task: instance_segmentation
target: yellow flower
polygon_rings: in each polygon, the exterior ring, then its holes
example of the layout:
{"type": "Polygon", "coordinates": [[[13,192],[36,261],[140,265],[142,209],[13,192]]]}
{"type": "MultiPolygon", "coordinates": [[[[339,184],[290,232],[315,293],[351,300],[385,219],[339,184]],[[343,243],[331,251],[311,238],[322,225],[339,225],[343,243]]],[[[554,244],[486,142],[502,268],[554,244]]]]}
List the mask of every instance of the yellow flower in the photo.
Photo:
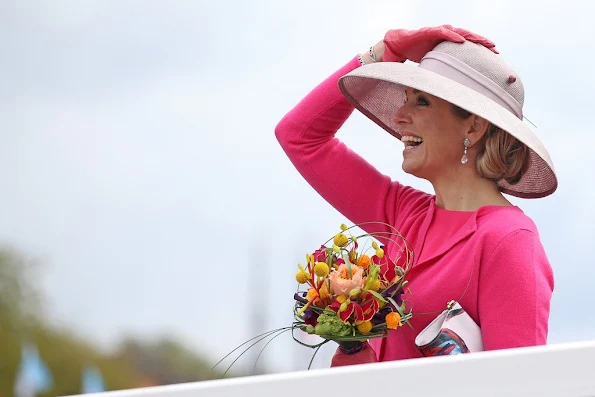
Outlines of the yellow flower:
{"type": "Polygon", "coordinates": [[[325,262],[317,262],[315,266],[314,267],[314,273],[319,277],[325,277],[329,274],[330,270],[328,266],[325,262]]]}
{"type": "Polygon", "coordinates": [[[365,335],[369,333],[370,332],[372,328],[372,324],[371,321],[365,321],[357,325],[357,328],[359,332],[365,335]]]}
{"type": "Polygon", "coordinates": [[[376,279],[371,285],[369,289],[376,292],[381,288],[381,283],[380,279],[376,279]]]}
{"type": "Polygon", "coordinates": [[[307,282],[308,280],[308,275],[304,272],[300,271],[296,273],[296,280],[299,284],[303,284],[307,282]]]}
{"type": "Polygon", "coordinates": [[[341,223],[340,227],[342,231],[346,231],[348,227],[346,226],[348,225],[342,224],[341,223]]]}
{"type": "Polygon", "coordinates": [[[400,324],[401,316],[396,312],[392,312],[388,314],[387,314],[385,318],[387,326],[387,328],[392,329],[397,329],[400,324]]]}
{"type": "Polygon", "coordinates": [[[311,275],[307,272],[305,270],[301,264],[298,264],[299,270],[296,274],[296,279],[298,283],[302,284],[306,283],[310,278],[311,280],[311,275]]]}
{"type": "Polygon", "coordinates": [[[357,259],[356,265],[365,269],[366,269],[370,266],[371,262],[370,256],[363,254],[357,259]]]}
{"type": "Polygon", "coordinates": [[[333,240],[334,244],[338,246],[339,247],[344,247],[348,242],[348,237],[343,234],[344,233],[340,233],[336,235],[335,235],[333,240]]]}

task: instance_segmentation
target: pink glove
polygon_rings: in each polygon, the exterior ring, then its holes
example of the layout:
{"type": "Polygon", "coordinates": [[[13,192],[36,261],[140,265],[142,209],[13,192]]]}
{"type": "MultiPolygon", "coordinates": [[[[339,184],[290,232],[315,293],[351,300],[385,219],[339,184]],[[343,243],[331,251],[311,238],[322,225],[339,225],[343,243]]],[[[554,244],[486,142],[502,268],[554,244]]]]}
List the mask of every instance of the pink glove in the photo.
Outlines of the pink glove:
{"type": "Polygon", "coordinates": [[[461,43],[466,40],[483,45],[495,53],[499,53],[495,50],[495,44],[486,38],[464,29],[459,28],[455,28],[450,25],[442,25],[437,27],[427,27],[417,30],[407,30],[403,29],[389,30],[384,37],[385,51],[382,58],[383,62],[403,62],[406,60],[410,60],[414,62],[420,62],[424,55],[431,50],[438,44],[443,41],[449,41],[457,43],[461,43]]]}
{"type": "Polygon", "coordinates": [[[342,366],[362,364],[371,363],[377,362],[376,354],[372,347],[366,342],[364,348],[360,351],[356,353],[352,354],[346,354],[341,351],[340,347],[338,347],[335,354],[332,359],[331,363],[331,367],[335,367],[342,366]]]}

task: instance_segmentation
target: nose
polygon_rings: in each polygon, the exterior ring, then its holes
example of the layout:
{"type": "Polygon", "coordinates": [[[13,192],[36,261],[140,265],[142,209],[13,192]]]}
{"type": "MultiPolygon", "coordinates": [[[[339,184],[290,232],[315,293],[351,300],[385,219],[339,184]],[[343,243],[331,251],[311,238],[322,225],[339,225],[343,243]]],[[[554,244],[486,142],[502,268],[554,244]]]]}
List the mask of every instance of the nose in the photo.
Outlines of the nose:
{"type": "Polygon", "coordinates": [[[406,103],[398,109],[395,114],[394,121],[397,125],[401,125],[410,124],[412,121],[411,117],[409,112],[407,103],[406,103]]]}

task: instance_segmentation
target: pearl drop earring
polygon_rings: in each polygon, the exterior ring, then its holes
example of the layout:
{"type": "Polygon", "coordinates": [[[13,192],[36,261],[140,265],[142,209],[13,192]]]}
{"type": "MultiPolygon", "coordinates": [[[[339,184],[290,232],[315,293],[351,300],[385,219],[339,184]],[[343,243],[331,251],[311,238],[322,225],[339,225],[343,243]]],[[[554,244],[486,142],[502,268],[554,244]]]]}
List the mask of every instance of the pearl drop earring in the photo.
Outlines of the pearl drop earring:
{"type": "Polygon", "coordinates": [[[465,138],[464,143],[464,153],[461,159],[461,163],[465,165],[468,161],[467,153],[467,149],[469,146],[471,142],[470,141],[468,138],[465,138]]]}

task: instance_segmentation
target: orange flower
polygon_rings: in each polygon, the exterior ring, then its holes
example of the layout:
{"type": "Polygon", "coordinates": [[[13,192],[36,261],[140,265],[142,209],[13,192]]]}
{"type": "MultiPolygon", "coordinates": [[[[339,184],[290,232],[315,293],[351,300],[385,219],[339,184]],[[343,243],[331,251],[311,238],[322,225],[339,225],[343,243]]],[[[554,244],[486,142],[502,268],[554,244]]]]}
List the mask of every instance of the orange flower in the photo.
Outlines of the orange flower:
{"type": "Polygon", "coordinates": [[[316,304],[319,302],[320,298],[318,293],[315,288],[310,288],[307,293],[306,295],[306,299],[314,304],[316,304]]]}
{"type": "Polygon", "coordinates": [[[392,329],[397,329],[400,324],[401,317],[399,313],[395,312],[390,312],[392,313],[387,314],[385,318],[387,326],[387,328],[392,329]]]}
{"type": "Polygon", "coordinates": [[[371,264],[371,260],[370,257],[364,254],[362,254],[357,260],[357,261],[356,265],[363,268],[363,269],[367,269],[370,265],[371,264]]]}
{"type": "Polygon", "coordinates": [[[320,298],[324,300],[330,298],[330,295],[328,290],[327,283],[323,282],[320,288],[319,289],[319,294],[320,298]]]}

